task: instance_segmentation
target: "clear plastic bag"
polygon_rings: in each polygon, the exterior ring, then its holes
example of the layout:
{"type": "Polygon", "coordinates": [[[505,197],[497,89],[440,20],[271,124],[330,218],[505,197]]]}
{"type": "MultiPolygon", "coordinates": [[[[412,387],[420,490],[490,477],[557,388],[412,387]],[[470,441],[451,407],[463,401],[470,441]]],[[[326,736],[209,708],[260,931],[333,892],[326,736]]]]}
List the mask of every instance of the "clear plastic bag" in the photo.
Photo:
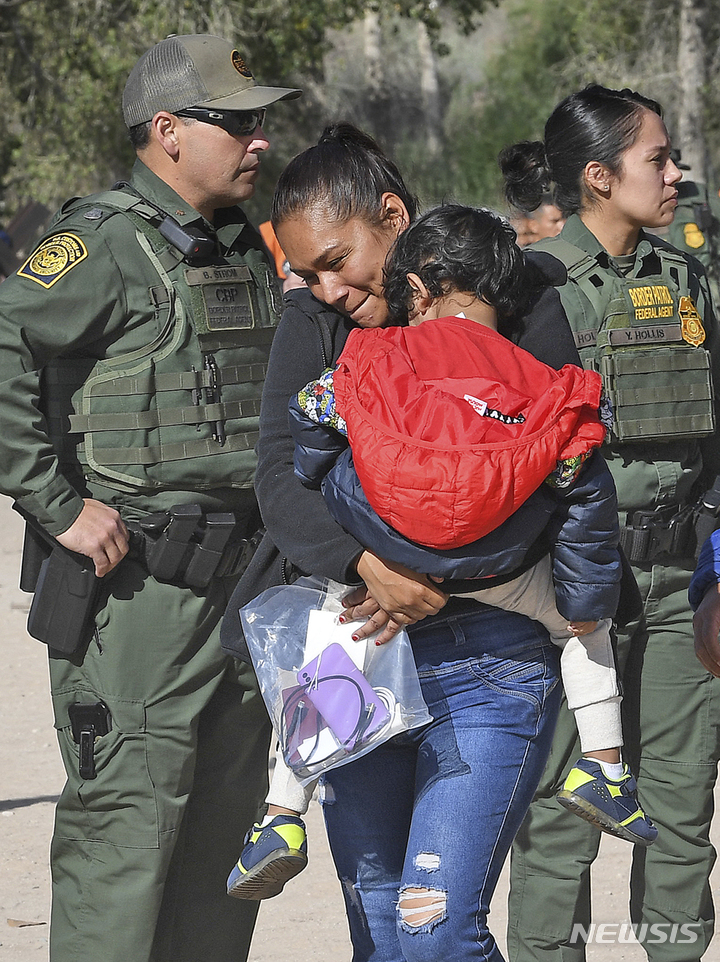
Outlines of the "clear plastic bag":
{"type": "Polygon", "coordinates": [[[358,624],[341,625],[338,619],[348,587],[335,582],[304,578],[289,586],[272,586],[239,611],[258,682],[285,760],[301,782],[310,782],[323,772],[358,758],[393,736],[432,721],[421,692],[412,650],[406,631],[402,631],[386,644],[376,647],[373,637],[355,643],[350,637],[358,624]]]}

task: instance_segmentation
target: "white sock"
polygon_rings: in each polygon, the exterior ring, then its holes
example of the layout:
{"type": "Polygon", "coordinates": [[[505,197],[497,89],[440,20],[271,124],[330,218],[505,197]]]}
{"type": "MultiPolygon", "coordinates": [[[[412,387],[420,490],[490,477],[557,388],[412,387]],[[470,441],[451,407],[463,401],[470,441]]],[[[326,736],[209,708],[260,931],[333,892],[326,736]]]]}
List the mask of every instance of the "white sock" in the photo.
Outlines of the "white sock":
{"type": "Polygon", "coordinates": [[[598,762],[605,776],[612,781],[620,781],[624,773],[624,766],[622,762],[618,763],[611,763],[598,759],[592,759],[598,762]]]}

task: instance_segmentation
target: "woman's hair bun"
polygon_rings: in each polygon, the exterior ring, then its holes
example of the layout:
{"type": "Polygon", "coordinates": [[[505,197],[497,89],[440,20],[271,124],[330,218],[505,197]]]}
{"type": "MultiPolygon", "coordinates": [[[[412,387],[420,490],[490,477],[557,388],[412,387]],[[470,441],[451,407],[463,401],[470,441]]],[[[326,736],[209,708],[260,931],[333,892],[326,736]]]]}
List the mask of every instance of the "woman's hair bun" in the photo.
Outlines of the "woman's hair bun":
{"type": "Polygon", "coordinates": [[[543,196],[550,186],[551,180],[546,158],[543,141],[523,141],[502,149],[498,159],[501,170],[505,179],[505,197],[511,205],[525,211],[535,210],[540,204],[543,196]]]}
{"type": "Polygon", "coordinates": [[[370,152],[380,154],[381,150],[378,144],[373,138],[350,123],[344,121],[331,124],[325,127],[318,140],[319,145],[325,144],[338,143],[344,146],[353,147],[359,147],[370,152]]]}

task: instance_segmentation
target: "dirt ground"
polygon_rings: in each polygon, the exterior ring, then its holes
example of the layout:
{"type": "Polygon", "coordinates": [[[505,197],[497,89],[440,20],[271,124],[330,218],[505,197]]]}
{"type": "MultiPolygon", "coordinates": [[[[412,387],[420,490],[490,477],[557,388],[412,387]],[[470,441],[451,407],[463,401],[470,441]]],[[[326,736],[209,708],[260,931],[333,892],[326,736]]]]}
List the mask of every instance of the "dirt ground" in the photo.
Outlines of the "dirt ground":
{"type": "MultiPolygon", "coordinates": [[[[49,887],[47,862],[54,804],[64,781],[52,727],[44,647],[24,632],[29,598],[17,588],[22,525],[7,499],[0,498],[0,614],[6,625],[2,647],[4,668],[0,674],[0,962],[41,962],[47,958],[49,887]]],[[[327,848],[318,804],[313,801],[309,815],[310,865],[280,896],[262,905],[249,962],[349,962],[351,954],[339,888],[327,848]]],[[[600,855],[593,869],[594,917],[597,922],[628,923],[627,891],[630,845],[604,835],[600,855]]],[[[588,962],[640,962],[647,957],[637,944],[594,944],[588,949],[588,962]]],[[[491,912],[491,927],[503,947],[506,917],[507,872],[503,874],[491,912]]],[[[720,962],[720,934],[704,957],[709,962],[720,962]]],[[[715,900],[720,902],[720,872],[717,868],[712,878],[715,900]]],[[[716,846],[720,843],[720,829],[713,832],[716,846]]]]}

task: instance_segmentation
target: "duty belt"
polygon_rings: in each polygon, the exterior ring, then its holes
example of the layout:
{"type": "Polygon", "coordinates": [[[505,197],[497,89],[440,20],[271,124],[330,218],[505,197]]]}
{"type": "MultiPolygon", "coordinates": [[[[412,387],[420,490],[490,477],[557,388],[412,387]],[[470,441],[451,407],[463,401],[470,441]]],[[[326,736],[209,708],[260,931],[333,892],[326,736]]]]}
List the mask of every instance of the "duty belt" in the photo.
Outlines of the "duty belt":
{"type": "Polygon", "coordinates": [[[620,530],[620,545],[630,562],[636,564],[651,563],[659,559],[667,560],[672,557],[686,558],[694,554],[696,559],[705,541],[711,533],[720,527],[720,474],[713,484],[695,503],[684,507],[674,506],[663,507],[653,510],[639,510],[628,516],[627,523],[620,530]]]}
{"type": "Polygon", "coordinates": [[[150,573],[158,580],[192,587],[205,588],[213,577],[239,576],[246,569],[264,533],[262,528],[248,538],[239,536],[244,529],[232,513],[205,513],[198,504],[182,504],[172,507],[170,511],[150,515],[138,521],[128,522],[131,555],[142,562],[150,573]]]}
{"type": "Polygon", "coordinates": [[[638,510],[628,517],[628,523],[620,528],[620,545],[631,564],[651,563],[661,558],[686,557],[694,554],[697,543],[695,527],[697,513],[695,505],[682,508],[672,506],[650,510],[638,510]]]}

